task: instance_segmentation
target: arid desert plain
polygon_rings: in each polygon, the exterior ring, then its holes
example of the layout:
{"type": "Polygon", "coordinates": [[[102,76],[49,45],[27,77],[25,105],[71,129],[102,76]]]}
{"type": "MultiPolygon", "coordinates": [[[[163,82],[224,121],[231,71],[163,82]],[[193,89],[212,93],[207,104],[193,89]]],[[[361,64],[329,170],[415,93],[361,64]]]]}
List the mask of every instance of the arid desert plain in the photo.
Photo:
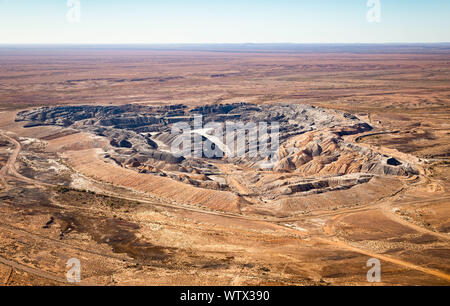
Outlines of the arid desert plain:
{"type": "MultiPolygon", "coordinates": [[[[0,51],[0,285],[74,285],[67,280],[67,260],[77,258],[82,266],[80,285],[450,285],[450,44],[425,45],[255,45],[167,46],[27,47],[1,46],[0,51]],[[261,162],[255,158],[176,157],[169,151],[174,141],[171,128],[176,122],[191,121],[195,115],[202,115],[205,122],[236,120],[246,123],[266,121],[280,123],[279,148],[272,168],[260,168],[261,162]],[[381,282],[369,282],[367,262],[374,257],[381,262],[381,282]]],[[[213,137],[204,133],[204,142],[213,137]]]]}

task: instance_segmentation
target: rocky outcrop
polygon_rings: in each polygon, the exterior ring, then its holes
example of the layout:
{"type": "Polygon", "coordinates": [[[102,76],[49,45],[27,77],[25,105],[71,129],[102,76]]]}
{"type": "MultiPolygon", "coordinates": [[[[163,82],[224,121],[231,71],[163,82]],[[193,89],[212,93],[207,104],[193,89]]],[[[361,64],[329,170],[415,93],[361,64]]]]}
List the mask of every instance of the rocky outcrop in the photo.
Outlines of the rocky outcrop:
{"type": "Polygon", "coordinates": [[[278,161],[275,165],[274,169],[278,171],[290,172],[292,171],[300,173],[304,175],[328,175],[339,174],[364,173],[383,175],[404,175],[415,174],[416,172],[409,164],[401,162],[394,158],[382,155],[365,147],[361,147],[352,143],[346,143],[341,136],[351,132],[360,131],[361,124],[356,126],[348,127],[343,129],[331,128],[309,133],[291,138],[280,147],[278,154],[278,161]]]}
{"type": "Polygon", "coordinates": [[[116,139],[112,139],[110,140],[110,144],[115,147],[126,148],[132,148],[132,146],[133,146],[131,142],[124,138],[117,140],[116,139]]]}

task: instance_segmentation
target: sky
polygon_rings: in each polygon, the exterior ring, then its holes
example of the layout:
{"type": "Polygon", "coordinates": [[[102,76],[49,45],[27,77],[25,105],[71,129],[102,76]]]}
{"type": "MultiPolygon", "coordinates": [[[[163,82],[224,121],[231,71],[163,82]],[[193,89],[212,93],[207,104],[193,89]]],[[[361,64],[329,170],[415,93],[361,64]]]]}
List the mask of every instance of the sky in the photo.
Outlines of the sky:
{"type": "Polygon", "coordinates": [[[368,0],[209,0],[35,0],[0,0],[0,44],[112,44],[229,43],[363,43],[450,42],[450,0],[369,0],[371,5],[367,6],[368,0]],[[81,4],[77,15],[77,1],[81,4]],[[75,2],[70,8],[67,2],[75,2]],[[369,11],[372,18],[366,18],[369,11]]]}

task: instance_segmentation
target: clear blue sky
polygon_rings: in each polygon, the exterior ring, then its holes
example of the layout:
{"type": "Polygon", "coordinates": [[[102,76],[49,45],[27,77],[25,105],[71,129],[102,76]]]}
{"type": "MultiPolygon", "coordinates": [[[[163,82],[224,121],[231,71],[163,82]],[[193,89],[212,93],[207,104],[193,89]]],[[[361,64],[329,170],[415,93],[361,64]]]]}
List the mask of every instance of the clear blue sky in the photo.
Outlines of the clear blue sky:
{"type": "Polygon", "coordinates": [[[66,18],[68,9],[66,0],[0,0],[0,43],[50,43],[54,44],[71,43],[238,43],[252,42],[341,43],[424,42],[450,42],[450,0],[381,0],[381,23],[369,23],[365,18],[369,9],[366,5],[367,0],[233,0],[106,0],[81,0],[81,18],[78,24],[69,23],[66,18]]]}

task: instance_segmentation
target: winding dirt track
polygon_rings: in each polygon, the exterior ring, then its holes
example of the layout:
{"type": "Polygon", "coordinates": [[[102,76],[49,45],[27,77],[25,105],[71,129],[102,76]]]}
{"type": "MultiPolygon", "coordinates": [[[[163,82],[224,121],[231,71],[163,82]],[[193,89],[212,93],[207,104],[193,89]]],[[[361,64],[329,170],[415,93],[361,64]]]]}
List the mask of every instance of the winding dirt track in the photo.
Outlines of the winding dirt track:
{"type": "Polygon", "coordinates": [[[351,245],[340,240],[334,239],[326,239],[317,237],[318,240],[330,244],[334,245],[341,248],[375,258],[401,266],[405,267],[409,269],[415,270],[443,279],[450,282],[450,275],[438,270],[428,268],[417,265],[406,261],[389,256],[372,252],[355,247],[351,245]]]}
{"type": "MultiPolygon", "coordinates": [[[[449,240],[448,236],[425,229],[404,220],[390,212],[387,208],[386,203],[379,203],[375,205],[367,205],[356,208],[327,213],[305,216],[298,219],[285,219],[267,220],[259,218],[242,216],[234,214],[218,212],[167,204],[163,203],[158,203],[140,198],[123,197],[122,195],[109,192],[105,192],[102,194],[121,198],[127,200],[136,201],[153,205],[187,210],[205,214],[215,215],[223,217],[254,221],[265,222],[275,225],[282,230],[294,233],[300,237],[304,237],[305,233],[280,224],[272,224],[275,223],[286,222],[304,219],[310,217],[335,216],[368,210],[381,209],[390,219],[414,229],[420,232],[434,235],[442,239],[449,240]]],[[[309,237],[313,240],[371,257],[377,258],[406,268],[419,271],[426,274],[431,275],[450,282],[450,275],[441,271],[424,267],[396,258],[358,248],[336,238],[334,233],[327,227],[324,232],[333,237],[309,237]]],[[[19,180],[25,182],[41,187],[52,187],[53,185],[41,182],[24,176],[17,172],[15,164],[22,149],[20,142],[12,137],[2,133],[15,147],[5,166],[0,171],[0,175],[3,181],[7,182],[7,178],[19,180]]],[[[0,263],[19,270],[47,279],[61,283],[68,284],[66,280],[47,272],[40,270],[0,257],[0,263]]],[[[436,199],[431,199],[428,201],[435,201],[450,198],[448,197],[436,199]]],[[[105,254],[96,253],[96,255],[112,257],[105,254]]],[[[85,285],[88,283],[83,282],[79,285],[85,285]]],[[[297,261],[289,256],[290,260],[297,261]]]]}
{"type": "Polygon", "coordinates": [[[9,260],[2,257],[0,257],[0,263],[10,267],[14,269],[20,270],[39,277],[49,280],[64,284],[69,284],[66,279],[60,277],[50,273],[21,264],[14,261],[9,260]]]}
{"type": "MultiPolygon", "coordinates": [[[[444,240],[450,240],[450,236],[442,233],[436,232],[433,231],[417,225],[407,221],[394,213],[385,205],[381,206],[381,210],[384,214],[387,217],[391,220],[398,223],[410,228],[418,232],[425,234],[431,235],[444,240]]],[[[434,201],[439,201],[443,199],[449,199],[450,197],[444,197],[446,198],[434,199],[434,201]]],[[[412,204],[415,202],[408,202],[405,204],[412,204]]]]}
{"type": "Polygon", "coordinates": [[[3,137],[4,137],[9,141],[14,144],[14,149],[12,153],[4,167],[0,170],[0,174],[6,182],[6,178],[11,178],[34,185],[44,186],[51,187],[52,185],[46,183],[40,182],[30,178],[26,177],[19,173],[15,167],[15,164],[19,155],[22,150],[22,146],[20,142],[14,138],[9,136],[5,133],[1,133],[3,137]]]}

